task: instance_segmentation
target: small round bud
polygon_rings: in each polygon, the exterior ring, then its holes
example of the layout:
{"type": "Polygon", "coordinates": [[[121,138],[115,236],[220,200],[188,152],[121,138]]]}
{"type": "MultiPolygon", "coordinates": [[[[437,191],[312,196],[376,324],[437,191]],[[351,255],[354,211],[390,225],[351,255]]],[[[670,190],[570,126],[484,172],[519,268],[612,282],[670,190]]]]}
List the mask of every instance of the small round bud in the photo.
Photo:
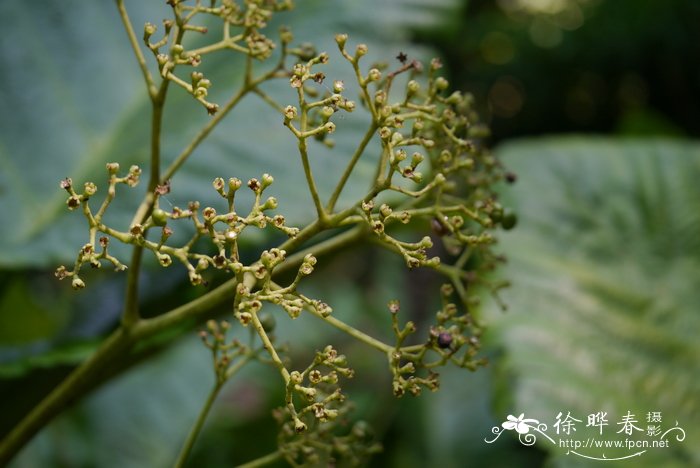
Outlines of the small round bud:
{"type": "Polygon", "coordinates": [[[146,22],[144,26],[144,38],[146,39],[151,36],[156,32],[157,28],[157,26],[149,22],[146,22]]]}
{"type": "Polygon", "coordinates": [[[398,132],[394,132],[391,136],[391,143],[392,145],[396,145],[402,141],[403,140],[403,136],[402,134],[398,132]]]}
{"type": "Polygon", "coordinates": [[[335,40],[338,45],[341,49],[344,48],[348,38],[348,34],[336,34],[335,36],[335,40]]]}
{"type": "Polygon", "coordinates": [[[180,44],[175,44],[170,48],[171,55],[176,56],[180,56],[183,52],[184,51],[184,47],[180,44]]]}
{"type": "Polygon", "coordinates": [[[334,107],[326,106],[324,107],[323,107],[321,111],[321,115],[325,118],[329,118],[333,115],[335,111],[333,108],[334,107]]]}
{"type": "Polygon", "coordinates": [[[391,215],[392,214],[392,210],[390,206],[386,204],[382,204],[379,209],[380,212],[383,217],[386,217],[391,215]]]}
{"type": "Polygon", "coordinates": [[[356,48],[356,58],[362,57],[363,56],[367,54],[368,50],[368,48],[366,44],[358,44],[356,48]]]}
{"type": "Polygon", "coordinates": [[[109,174],[116,174],[119,170],[120,166],[119,163],[115,162],[111,162],[106,164],[106,168],[109,174]]]}
{"type": "Polygon", "coordinates": [[[391,300],[388,304],[388,308],[391,313],[394,314],[398,313],[400,309],[400,305],[399,300],[391,300]]]}
{"type": "Polygon", "coordinates": [[[336,128],[336,125],[332,122],[328,122],[323,126],[327,133],[329,134],[334,132],[336,128]]]}
{"type": "Polygon", "coordinates": [[[413,94],[417,93],[420,89],[420,84],[415,80],[410,80],[407,84],[408,93],[413,94]]]}
{"type": "Polygon", "coordinates": [[[223,178],[219,177],[216,177],[212,183],[213,188],[220,194],[225,197],[224,191],[225,183],[223,178]]]}
{"type": "Polygon", "coordinates": [[[373,82],[371,81],[377,81],[381,79],[381,73],[378,69],[374,68],[373,68],[368,72],[367,81],[373,82]]]}
{"type": "Polygon", "coordinates": [[[392,133],[390,128],[386,127],[381,127],[379,130],[379,134],[380,138],[384,139],[388,139],[390,137],[392,133]]]}
{"type": "Polygon", "coordinates": [[[333,84],[333,92],[336,93],[341,93],[344,89],[344,82],[341,80],[335,80],[333,84]]]}
{"type": "Polygon", "coordinates": [[[307,425],[300,420],[298,418],[295,422],[294,429],[296,433],[301,433],[307,430],[307,425]]]}
{"type": "Polygon", "coordinates": [[[419,165],[424,159],[424,156],[420,153],[416,152],[412,154],[411,166],[415,167],[419,165]]]}
{"type": "Polygon", "coordinates": [[[267,173],[264,173],[261,178],[262,188],[263,189],[264,189],[270,186],[274,181],[274,177],[267,173]]]}
{"type": "Polygon", "coordinates": [[[297,117],[298,111],[296,107],[289,105],[285,107],[284,112],[285,117],[287,120],[291,120],[297,117]]]}
{"type": "Polygon", "coordinates": [[[449,87],[449,83],[446,79],[442,77],[438,77],[435,81],[435,87],[438,91],[442,91],[448,88],[449,87]]]}
{"type": "Polygon", "coordinates": [[[375,102],[379,105],[381,105],[385,103],[387,99],[387,95],[385,91],[381,90],[375,93],[375,102]]]}
{"type": "Polygon", "coordinates": [[[260,209],[264,211],[267,210],[272,210],[276,209],[278,205],[278,200],[274,197],[269,197],[265,202],[260,208],[260,209]]]}
{"type": "Polygon", "coordinates": [[[77,290],[85,288],[85,284],[84,281],[77,276],[74,276],[72,280],[71,285],[74,290],[77,290]]]}
{"type": "Polygon", "coordinates": [[[458,104],[462,101],[463,97],[461,92],[459,91],[454,91],[445,101],[449,104],[454,104],[452,105],[458,104]]]}
{"type": "Polygon", "coordinates": [[[406,159],[407,155],[407,152],[403,149],[397,149],[394,154],[394,158],[396,162],[400,162],[406,159]]]}
{"type": "Polygon", "coordinates": [[[293,40],[293,35],[291,31],[287,28],[286,27],[282,27],[281,29],[280,27],[280,41],[284,44],[290,44],[293,40]]]}
{"type": "Polygon", "coordinates": [[[354,101],[349,100],[345,100],[341,103],[340,107],[348,112],[353,112],[356,107],[356,105],[354,101]]]}
{"type": "Polygon", "coordinates": [[[229,190],[231,192],[233,192],[237,190],[241,187],[242,183],[240,179],[236,178],[230,178],[228,182],[229,190]]]}

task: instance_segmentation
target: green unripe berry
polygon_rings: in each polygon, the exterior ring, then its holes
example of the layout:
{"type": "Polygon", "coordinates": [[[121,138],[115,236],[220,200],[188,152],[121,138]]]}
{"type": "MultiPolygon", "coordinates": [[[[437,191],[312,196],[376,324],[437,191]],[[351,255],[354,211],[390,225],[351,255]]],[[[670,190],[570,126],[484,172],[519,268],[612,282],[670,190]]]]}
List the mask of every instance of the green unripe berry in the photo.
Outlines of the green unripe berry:
{"type": "Polygon", "coordinates": [[[507,209],[503,211],[503,216],[501,220],[501,225],[505,230],[509,230],[515,227],[517,223],[517,216],[511,209],[507,209]]]}
{"type": "Polygon", "coordinates": [[[157,226],[164,226],[167,222],[168,218],[167,213],[163,210],[159,208],[158,208],[153,211],[153,212],[151,216],[154,224],[157,226]]]}

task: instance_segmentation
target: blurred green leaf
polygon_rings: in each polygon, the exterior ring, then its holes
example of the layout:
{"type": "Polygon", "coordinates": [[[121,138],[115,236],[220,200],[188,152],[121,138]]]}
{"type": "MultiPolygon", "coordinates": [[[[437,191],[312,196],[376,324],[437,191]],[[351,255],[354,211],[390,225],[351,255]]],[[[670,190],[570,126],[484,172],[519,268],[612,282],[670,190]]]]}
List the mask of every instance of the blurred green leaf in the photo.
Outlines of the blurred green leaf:
{"type": "MultiPolygon", "coordinates": [[[[700,462],[700,438],[694,428],[700,426],[700,345],[698,341],[700,292],[700,183],[700,145],[695,142],[664,140],[619,140],[585,137],[517,141],[503,146],[498,150],[505,164],[520,176],[505,201],[516,209],[521,220],[517,229],[503,237],[503,247],[511,265],[504,274],[514,282],[505,299],[511,311],[491,317],[491,340],[506,349],[506,357],[498,361],[501,387],[513,401],[500,400],[501,417],[523,413],[551,425],[560,411],[582,419],[578,434],[585,433],[586,415],[607,410],[610,424],[603,433],[610,440],[624,440],[617,424],[629,410],[646,431],[648,412],[662,412],[664,430],[678,423],[686,432],[686,441],[678,442],[669,434],[670,448],[652,449],[635,460],[635,466],[690,466],[700,462]]],[[[555,466],[590,466],[590,461],[565,454],[567,449],[553,449],[549,442],[539,439],[538,446],[551,452],[555,466]]],[[[586,455],[602,456],[601,451],[587,450],[586,455]]],[[[605,456],[612,457],[615,451],[605,451],[605,456]]],[[[643,440],[646,434],[634,436],[643,440]]]]}

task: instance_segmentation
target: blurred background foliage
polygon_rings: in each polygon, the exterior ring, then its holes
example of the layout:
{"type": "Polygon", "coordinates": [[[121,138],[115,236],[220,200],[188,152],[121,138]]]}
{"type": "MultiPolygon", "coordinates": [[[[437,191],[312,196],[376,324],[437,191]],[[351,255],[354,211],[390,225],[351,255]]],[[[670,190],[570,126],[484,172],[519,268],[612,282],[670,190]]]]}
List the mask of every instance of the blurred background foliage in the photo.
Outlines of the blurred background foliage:
{"type": "MultiPolygon", "coordinates": [[[[700,347],[697,342],[700,269],[700,99],[700,3],[691,1],[615,0],[397,0],[341,2],[307,0],[279,21],[291,26],[299,41],[311,40],[324,50],[336,50],[331,37],[338,31],[349,32],[352,42],[368,42],[373,60],[391,60],[401,50],[418,57],[441,56],[453,87],[474,93],[483,118],[492,127],[495,151],[518,177],[516,185],[503,187],[503,203],[519,212],[518,228],[499,237],[508,262],[498,275],[513,282],[503,296],[509,310],[505,313],[486,295],[480,313],[489,326],[486,352],[493,365],[475,373],[445,371],[440,392],[394,401],[383,357],[319,323],[279,321],[279,339],[294,342],[293,361],[304,363],[316,349],[331,341],[349,357],[357,372],[346,390],[357,403],[356,416],[371,421],[386,450],[372,462],[377,466],[591,466],[542,440],[530,448],[505,435],[492,445],[483,442],[508,414],[524,414],[551,424],[559,410],[584,417],[599,410],[609,411],[611,425],[629,410],[641,419],[650,411],[662,411],[666,428],[677,422],[686,429],[687,440],[636,458],[633,466],[692,466],[700,464],[700,439],[692,429],[700,426],[700,347]]],[[[4,435],[24,412],[93,350],[100,337],[115,325],[121,306],[122,277],[107,271],[91,274],[88,289],[77,295],[52,277],[55,264],[71,260],[85,233],[77,215],[65,213],[57,182],[63,176],[100,181],[105,161],[120,160],[124,165],[145,159],[147,131],[138,118],[148,108],[140,79],[112,2],[24,2],[8,0],[0,3],[0,203],[11,216],[0,228],[0,431],[4,435]]],[[[192,332],[109,383],[52,423],[18,457],[12,466],[169,466],[212,383],[208,355],[192,332]]],[[[309,216],[307,200],[293,180],[300,173],[293,158],[286,158],[287,135],[275,131],[280,119],[252,101],[245,101],[239,115],[256,112],[256,120],[233,116],[198,152],[191,165],[174,180],[173,205],[211,197],[210,182],[214,176],[254,177],[265,171],[289,173],[274,186],[282,212],[299,221],[309,216]],[[263,135],[271,148],[262,155],[256,145],[235,135],[263,135]]],[[[339,315],[379,336],[388,336],[387,300],[400,297],[405,316],[424,324],[436,307],[435,298],[423,290],[436,290],[438,279],[421,271],[407,272],[393,256],[365,245],[322,261],[308,294],[323,296],[339,315]]],[[[225,388],[196,447],[190,466],[230,466],[273,451],[276,429],[268,409],[280,403],[279,377],[268,369],[254,365],[225,388]]],[[[153,315],[197,295],[179,270],[146,269],[144,309],[153,315]]],[[[188,97],[174,91],[166,131],[165,155],[171,158],[207,117],[188,97]]],[[[314,157],[314,167],[332,174],[341,169],[343,149],[351,145],[361,122],[352,115],[338,128],[336,151],[314,157]]],[[[226,80],[237,81],[237,62],[228,58],[208,62],[216,97],[227,95],[226,80]]],[[[135,25],[162,17],[160,2],[127,2],[135,25]]],[[[121,192],[112,214],[115,223],[128,217],[139,193],[121,192]]],[[[326,75],[348,73],[337,58],[326,75]]],[[[270,239],[251,239],[253,249],[270,239]]]]}

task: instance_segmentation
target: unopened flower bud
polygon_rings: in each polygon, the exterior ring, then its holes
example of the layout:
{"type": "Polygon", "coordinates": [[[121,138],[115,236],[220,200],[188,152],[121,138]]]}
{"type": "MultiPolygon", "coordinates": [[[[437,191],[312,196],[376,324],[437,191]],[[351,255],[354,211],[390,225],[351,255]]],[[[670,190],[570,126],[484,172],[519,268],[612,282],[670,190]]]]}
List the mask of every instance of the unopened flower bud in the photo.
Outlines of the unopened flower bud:
{"type": "Polygon", "coordinates": [[[106,168],[109,174],[116,174],[119,170],[120,166],[119,163],[115,162],[111,162],[106,164],[106,168]]]}
{"type": "Polygon", "coordinates": [[[278,204],[277,199],[274,197],[269,197],[265,202],[260,208],[260,209],[264,211],[267,210],[273,210],[277,208],[278,204]]]}
{"type": "Polygon", "coordinates": [[[267,173],[264,173],[261,178],[262,188],[263,189],[264,189],[270,186],[274,181],[274,177],[267,173]]]}
{"type": "Polygon", "coordinates": [[[74,276],[72,280],[71,285],[73,289],[77,290],[85,288],[85,284],[83,280],[77,276],[74,276]]]}
{"type": "Polygon", "coordinates": [[[335,36],[335,40],[338,45],[341,49],[344,48],[345,45],[348,38],[348,34],[336,34],[335,36]]]}
{"type": "Polygon", "coordinates": [[[144,40],[148,40],[156,31],[157,30],[157,26],[149,22],[146,22],[144,26],[144,40]]]}
{"type": "Polygon", "coordinates": [[[371,68],[368,73],[367,80],[371,82],[373,81],[377,81],[381,79],[381,73],[378,69],[374,68],[371,68]]]}
{"type": "Polygon", "coordinates": [[[229,192],[233,192],[237,190],[241,187],[242,183],[240,179],[236,178],[231,178],[228,180],[229,192]]]}

